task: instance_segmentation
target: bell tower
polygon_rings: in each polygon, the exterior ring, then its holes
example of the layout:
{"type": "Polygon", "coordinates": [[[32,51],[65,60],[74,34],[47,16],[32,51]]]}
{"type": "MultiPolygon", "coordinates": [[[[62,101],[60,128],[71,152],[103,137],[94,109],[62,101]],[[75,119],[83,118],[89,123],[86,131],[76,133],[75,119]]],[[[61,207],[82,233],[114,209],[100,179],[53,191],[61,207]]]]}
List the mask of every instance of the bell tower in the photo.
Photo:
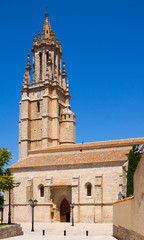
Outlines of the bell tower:
{"type": "Polygon", "coordinates": [[[33,39],[32,51],[33,59],[33,66],[31,69],[30,60],[30,54],[27,54],[27,63],[25,69],[26,69],[23,80],[22,93],[22,97],[20,102],[19,131],[19,160],[26,158],[29,150],[45,148],[62,144],[75,144],[75,115],[71,112],[70,100],[69,83],[67,77],[65,66],[65,62],[63,62],[63,67],[61,67],[62,53],[61,45],[51,27],[47,11],[46,11],[44,24],[42,34],[35,35],[33,39]],[[31,79],[31,71],[33,68],[33,79],[31,79]]]}

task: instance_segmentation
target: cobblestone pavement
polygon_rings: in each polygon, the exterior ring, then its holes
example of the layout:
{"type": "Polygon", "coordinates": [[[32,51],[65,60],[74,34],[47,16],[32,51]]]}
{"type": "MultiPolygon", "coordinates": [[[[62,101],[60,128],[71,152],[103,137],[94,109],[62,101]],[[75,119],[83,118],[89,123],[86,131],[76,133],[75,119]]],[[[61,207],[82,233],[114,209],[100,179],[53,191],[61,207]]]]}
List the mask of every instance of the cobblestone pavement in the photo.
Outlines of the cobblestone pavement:
{"type": "Polygon", "coordinates": [[[49,224],[41,223],[35,223],[35,227],[34,225],[35,231],[31,233],[31,223],[21,223],[24,232],[24,236],[13,237],[8,239],[15,240],[42,240],[40,239],[47,240],[61,240],[65,239],[66,240],[83,240],[87,239],[88,240],[112,240],[116,239],[112,236],[112,224],[106,223],[102,224],[86,223],[76,223],[75,226],[71,226],[71,224],[69,223],[47,223],[49,224]],[[41,235],[43,230],[45,230],[45,236],[41,235]],[[64,230],[66,230],[66,236],[64,236],[64,230]],[[86,236],[86,231],[88,231],[88,236],[86,236]]]}

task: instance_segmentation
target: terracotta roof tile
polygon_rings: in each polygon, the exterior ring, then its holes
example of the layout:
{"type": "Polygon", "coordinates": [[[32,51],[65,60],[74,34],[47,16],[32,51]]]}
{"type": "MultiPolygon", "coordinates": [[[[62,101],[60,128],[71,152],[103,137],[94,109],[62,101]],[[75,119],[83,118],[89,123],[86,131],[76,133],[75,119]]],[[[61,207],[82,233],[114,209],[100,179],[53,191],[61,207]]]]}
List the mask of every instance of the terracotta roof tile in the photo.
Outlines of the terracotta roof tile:
{"type": "Polygon", "coordinates": [[[134,199],[134,196],[130,196],[132,197],[129,197],[119,200],[115,202],[112,203],[114,204],[119,203],[130,200],[134,199]]]}
{"type": "Polygon", "coordinates": [[[121,150],[115,150],[101,151],[85,152],[71,153],[73,152],[65,153],[58,153],[54,155],[53,154],[49,154],[42,156],[32,156],[28,157],[25,159],[18,162],[10,167],[10,169],[25,168],[44,167],[61,166],[72,165],[76,165],[93,164],[100,163],[119,162],[123,162],[127,160],[127,156],[126,155],[129,151],[128,149],[125,149],[121,150]]]}
{"type": "Polygon", "coordinates": [[[34,150],[29,150],[29,155],[37,154],[42,153],[62,152],[72,151],[76,151],[80,149],[86,150],[87,149],[100,149],[116,147],[133,146],[135,143],[135,145],[140,144],[144,144],[144,138],[133,138],[131,139],[113,140],[97,142],[85,143],[82,144],[82,143],[67,145],[60,145],[47,148],[40,149],[34,150]]]}

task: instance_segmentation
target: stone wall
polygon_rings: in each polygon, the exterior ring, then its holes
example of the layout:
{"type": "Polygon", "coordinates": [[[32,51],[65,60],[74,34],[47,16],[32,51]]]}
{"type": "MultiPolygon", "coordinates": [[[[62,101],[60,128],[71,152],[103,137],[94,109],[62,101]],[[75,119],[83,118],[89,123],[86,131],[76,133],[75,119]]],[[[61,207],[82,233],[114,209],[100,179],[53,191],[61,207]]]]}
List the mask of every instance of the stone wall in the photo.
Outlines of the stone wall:
{"type": "Polygon", "coordinates": [[[0,239],[3,239],[16,236],[23,235],[23,232],[21,227],[20,224],[15,224],[13,225],[6,226],[4,227],[0,227],[0,239]]]}
{"type": "Polygon", "coordinates": [[[144,219],[144,213],[143,215],[144,209],[144,192],[143,188],[144,184],[144,155],[142,155],[141,159],[138,165],[134,175],[134,197],[130,197],[116,202],[113,205],[113,213],[114,233],[113,231],[114,236],[118,237],[118,239],[131,240],[135,239],[137,240],[144,239],[144,229],[143,225],[144,219]]]}
{"type": "MultiPolygon", "coordinates": [[[[119,176],[122,170],[121,163],[120,165],[110,164],[106,166],[104,164],[100,164],[100,165],[72,167],[68,166],[64,167],[64,166],[52,168],[39,169],[23,170],[23,174],[20,169],[20,171],[15,171],[14,174],[15,182],[20,181],[21,185],[17,188],[13,188],[12,199],[12,222],[29,222],[31,218],[31,208],[28,204],[28,201],[30,198],[38,200],[38,204],[35,208],[35,222],[45,222],[60,221],[60,202],[65,198],[69,202],[75,202],[74,214],[75,222],[112,222],[113,212],[112,206],[112,202],[117,200],[119,188],[119,176]],[[91,196],[87,196],[87,189],[86,187],[89,182],[92,185],[91,196]],[[43,187],[44,185],[45,193],[44,197],[41,197],[39,187],[42,183],[43,187]],[[54,216],[51,219],[51,213],[54,216]]],[[[7,216],[8,197],[5,193],[5,202],[4,215],[7,216]]]]}
{"type": "Polygon", "coordinates": [[[118,227],[114,225],[113,226],[113,236],[120,240],[144,240],[144,236],[141,235],[135,232],[136,231],[129,230],[120,226],[118,227]]]}

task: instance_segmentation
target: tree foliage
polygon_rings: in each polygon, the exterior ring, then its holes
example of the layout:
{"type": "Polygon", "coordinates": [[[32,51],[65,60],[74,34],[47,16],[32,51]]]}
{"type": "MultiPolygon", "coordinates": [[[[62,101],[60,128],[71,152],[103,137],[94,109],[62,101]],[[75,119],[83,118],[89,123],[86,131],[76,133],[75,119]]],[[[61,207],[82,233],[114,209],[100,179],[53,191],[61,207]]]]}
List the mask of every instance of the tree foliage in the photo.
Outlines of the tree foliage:
{"type": "Polygon", "coordinates": [[[5,148],[0,148],[0,173],[1,175],[4,171],[5,166],[8,165],[12,157],[12,155],[10,151],[5,148]]]}
{"type": "Polygon", "coordinates": [[[10,151],[5,148],[0,148],[0,191],[5,191],[13,188],[14,186],[14,181],[13,177],[11,173],[8,169],[5,169],[5,168],[9,163],[12,157],[12,155],[10,151]]]}
{"type": "Polygon", "coordinates": [[[135,152],[136,145],[134,145],[132,149],[130,151],[128,157],[128,163],[127,178],[127,191],[126,195],[128,196],[133,195],[134,191],[134,185],[133,181],[134,173],[140,160],[141,156],[141,154],[140,153],[136,155],[135,152]]]}

